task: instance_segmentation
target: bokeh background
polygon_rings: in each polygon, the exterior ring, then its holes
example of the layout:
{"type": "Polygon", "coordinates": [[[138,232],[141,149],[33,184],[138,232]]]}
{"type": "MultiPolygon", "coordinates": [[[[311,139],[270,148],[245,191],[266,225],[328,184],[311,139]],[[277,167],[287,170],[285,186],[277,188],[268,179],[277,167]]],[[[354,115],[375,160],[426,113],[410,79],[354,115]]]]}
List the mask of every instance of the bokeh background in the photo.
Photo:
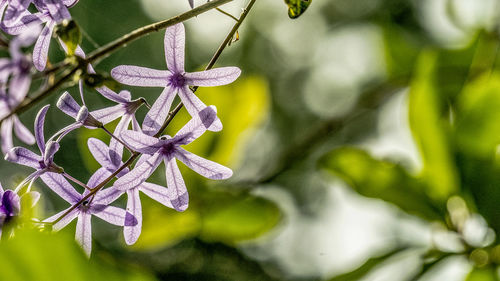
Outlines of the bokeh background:
{"type": "MultiPolygon", "coordinates": [[[[136,245],[126,246],[120,229],[93,218],[93,253],[89,262],[73,240],[75,222],[55,236],[36,231],[17,231],[16,236],[0,245],[0,280],[217,280],[498,280],[500,215],[500,166],[498,148],[500,141],[500,76],[498,69],[500,4],[497,0],[313,0],[306,12],[296,20],[289,19],[283,0],[259,0],[239,31],[239,39],[224,51],[217,66],[239,66],[244,73],[235,83],[222,87],[200,89],[197,94],[207,104],[215,104],[225,129],[220,133],[208,132],[187,148],[194,153],[230,167],[236,172],[232,179],[222,182],[208,181],[180,164],[190,195],[190,208],[180,214],[142,196],[144,219],[143,232],[136,245]]],[[[186,0],[81,0],[70,12],[84,32],[83,47],[87,53],[138,27],[177,15],[190,9],[186,0]]],[[[186,21],[186,71],[203,69],[235,21],[215,10],[186,21]]],[[[164,69],[163,31],[130,43],[94,67],[106,72],[118,65],[127,64],[164,69]]],[[[85,143],[90,136],[109,141],[104,132],[82,129],[65,138],[55,160],[72,176],[85,181],[98,168],[85,143]]],[[[39,181],[34,188],[44,194],[34,214],[42,220],[67,206],[57,198],[39,181]]],[[[0,179],[5,187],[16,186],[31,170],[0,161],[0,179]]],[[[53,133],[72,121],[53,106],[47,117],[46,134],[53,133]]],[[[152,103],[162,89],[122,87],[152,103]]],[[[85,97],[91,110],[111,104],[87,87],[85,97]]],[[[190,117],[183,109],[167,131],[173,135],[190,117]]],[[[221,8],[237,17],[247,1],[237,0],[221,8]]],[[[52,42],[50,61],[55,62],[63,59],[61,50],[52,42]]],[[[150,181],[165,185],[164,171],[159,168],[150,181]]],[[[32,124],[38,106],[22,115],[25,124],[32,124]]],[[[54,105],[62,90],[43,101],[54,105]]],[[[146,112],[143,108],[137,113],[141,121],[146,112]]],[[[69,92],[78,97],[76,86],[69,92]]]]}

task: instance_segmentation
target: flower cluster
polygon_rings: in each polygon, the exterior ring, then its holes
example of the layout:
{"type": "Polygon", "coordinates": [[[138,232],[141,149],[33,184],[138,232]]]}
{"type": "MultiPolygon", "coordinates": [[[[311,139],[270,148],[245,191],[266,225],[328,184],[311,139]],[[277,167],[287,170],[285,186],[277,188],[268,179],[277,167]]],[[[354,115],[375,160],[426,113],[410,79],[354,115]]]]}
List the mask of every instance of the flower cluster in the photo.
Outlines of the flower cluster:
{"type": "MultiPolygon", "coordinates": [[[[223,130],[215,106],[206,106],[195,94],[190,86],[217,86],[231,83],[237,79],[242,71],[236,67],[226,67],[198,72],[186,72],[184,65],[185,31],[182,23],[166,28],[164,40],[167,70],[157,70],[138,66],[120,65],[111,70],[111,76],[120,83],[127,85],[164,88],[140,123],[134,114],[147,101],[141,97],[134,99],[129,91],[124,90],[118,93],[104,86],[96,88],[101,96],[117,104],[108,107],[94,110],[89,109],[84,101],[85,92],[80,82],[81,105],[67,92],[63,93],[57,103],[57,108],[72,118],[73,122],[62,128],[46,140],[45,135],[45,121],[50,105],[45,106],[39,110],[34,123],[34,135],[22,125],[16,115],[8,116],[11,111],[23,101],[30,87],[33,67],[40,72],[47,66],[47,52],[54,28],[58,23],[71,18],[68,8],[76,4],[79,0],[2,0],[0,6],[4,14],[0,26],[6,32],[16,36],[10,43],[11,59],[0,59],[0,114],[8,117],[2,122],[1,133],[2,150],[7,161],[34,168],[33,172],[13,190],[4,191],[0,186],[0,229],[20,212],[19,194],[27,186],[26,194],[32,194],[29,189],[35,180],[41,179],[47,187],[69,204],[68,208],[40,222],[51,225],[56,232],[77,218],[76,238],[88,256],[92,252],[91,217],[95,216],[111,224],[123,227],[124,240],[128,244],[134,244],[141,234],[142,214],[140,192],[166,206],[182,212],[188,207],[188,192],[177,164],[177,160],[204,177],[216,180],[226,179],[232,176],[231,169],[186,151],[183,147],[201,137],[207,130],[214,131],[223,130]],[[54,161],[65,136],[82,127],[103,130],[111,136],[109,144],[94,138],[88,139],[88,148],[101,167],[84,183],[74,178],[54,161]],[[174,136],[163,135],[173,101],[177,95],[192,117],[174,136]],[[162,161],[165,165],[166,186],[146,182],[160,165],[162,161]],[[12,127],[18,137],[27,144],[38,145],[39,155],[23,147],[12,147],[12,127]],[[127,198],[126,209],[111,205],[125,193],[127,198]],[[20,49],[34,43],[33,57],[25,56],[20,49]],[[109,132],[104,125],[120,118],[114,132],[109,132]],[[124,149],[130,150],[133,156],[127,160],[123,159],[124,149]],[[34,13],[28,11],[31,4],[39,11],[34,13]],[[84,192],[78,192],[72,184],[79,185],[84,192]],[[113,185],[106,187],[107,183],[115,179],[113,185]]],[[[74,54],[84,58],[84,52],[79,46],[74,54]]],[[[90,63],[86,72],[95,73],[90,63]]],[[[68,53],[68,48],[59,40],[64,50],[68,53]]],[[[188,1],[193,8],[194,1],[188,1]]]]}

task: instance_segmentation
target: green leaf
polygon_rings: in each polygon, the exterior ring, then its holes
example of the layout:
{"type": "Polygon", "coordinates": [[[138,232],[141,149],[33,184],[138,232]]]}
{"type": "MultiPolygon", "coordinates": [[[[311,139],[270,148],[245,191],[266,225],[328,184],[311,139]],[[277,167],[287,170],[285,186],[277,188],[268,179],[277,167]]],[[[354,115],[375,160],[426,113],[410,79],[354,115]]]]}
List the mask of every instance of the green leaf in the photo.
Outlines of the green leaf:
{"type": "Polygon", "coordinates": [[[363,196],[374,198],[378,198],[393,204],[410,214],[416,215],[429,220],[441,219],[440,211],[434,207],[429,197],[424,193],[422,185],[418,180],[412,177],[400,166],[391,162],[374,159],[366,152],[362,150],[354,148],[340,148],[325,155],[319,162],[322,167],[338,176],[345,181],[354,189],[363,196]]]}
{"type": "Polygon", "coordinates": [[[210,201],[215,204],[202,209],[200,214],[202,215],[203,221],[200,237],[206,241],[215,242],[223,242],[227,244],[233,244],[236,242],[255,238],[268,231],[274,227],[281,220],[281,215],[280,211],[276,205],[270,201],[263,198],[250,196],[232,196],[218,192],[217,201],[210,201]]]}
{"type": "Polygon", "coordinates": [[[495,269],[490,267],[485,267],[487,268],[474,268],[468,275],[465,280],[466,281],[495,281],[499,280],[495,269]]]}
{"type": "Polygon", "coordinates": [[[368,259],[365,263],[356,269],[350,272],[340,275],[333,277],[328,281],[356,281],[361,279],[375,268],[384,262],[388,259],[398,254],[407,249],[406,247],[402,247],[393,250],[381,256],[368,259]]]}
{"type": "Polygon", "coordinates": [[[456,139],[459,150],[467,154],[482,158],[491,158],[496,153],[496,148],[500,142],[500,110],[500,74],[494,73],[490,75],[485,75],[468,84],[459,97],[458,104],[456,127],[456,139]]]}
{"type": "Polygon", "coordinates": [[[94,258],[89,262],[79,247],[74,240],[74,238],[63,233],[51,234],[43,233],[31,230],[26,230],[22,231],[17,231],[15,237],[1,243],[0,248],[0,262],[2,265],[0,272],[0,280],[19,281],[29,280],[46,281],[83,281],[88,280],[99,281],[116,280],[143,281],[154,280],[151,276],[128,267],[116,267],[94,258]]]}
{"type": "Polygon", "coordinates": [[[312,0],[285,0],[286,5],[287,3],[288,9],[288,14],[291,19],[293,19],[297,18],[303,14],[309,6],[311,4],[312,0]]]}
{"type": "Polygon", "coordinates": [[[444,202],[449,196],[458,190],[458,182],[456,168],[454,165],[449,137],[449,127],[448,116],[444,109],[443,103],[443,99],[436,90],[436,62],[437,54],[433,52],[427,51],[422,53],[418,61],[415,76],[411,84],[409,99],[409,116],[410,126],[416,143],[420,151],[424,165],[421,177],[428,187],[427,193],[433,198],[444,202]]]}

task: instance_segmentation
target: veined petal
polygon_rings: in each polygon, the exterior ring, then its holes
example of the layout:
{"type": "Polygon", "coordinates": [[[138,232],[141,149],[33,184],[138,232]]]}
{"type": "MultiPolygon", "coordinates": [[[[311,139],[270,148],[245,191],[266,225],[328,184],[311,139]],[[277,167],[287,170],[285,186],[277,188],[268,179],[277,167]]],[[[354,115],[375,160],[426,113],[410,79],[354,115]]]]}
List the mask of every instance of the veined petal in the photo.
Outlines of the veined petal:
{"type": "MultiPolygon", "coordinates": [[[[91,176],[87,183],[87,186],[91,188],[94,188],[104,180],[110,176],[111,176],[112,173],[106,168],[105,167],[101,167],[91,176]]],[[[99,191],[98,194],[100,193],[99,191]]]]}
{"type": "Polygon", "coordinates": [[[184,75],[185,81],[187,85],[196,86],[217,86],[226,85],[231,83],[235,81],[241,74],[241,70],[237,67],[222,67],[199,72],[185,73],[184,75]]]}
{"type": "Polygon", "coordinates": [[[173,206],[170,200],[170,199],[167,188],[156,184],[145,182],[139,186],[139,190],[141,191],[149,197],[154,200],[166,206],[166,207],[173,208],[173,206]]]}
{"type": "Polygon", "coordinates": [[[165,53],[167,68],[174,73],[184,73],[184,63],[185,41],[185,33],[184,26],[181,22],[177,24],[167,28],[165,32],[164,43],[165,49],[165,53]]]}
{"type": "MultiPolygon", "coordinates": [[[[13,146],[12,134],[13,120],[12,118],[8,118],[4,120],[0,126],[0,133],[1,147],[3,154],[7,154],[13,146]]],[[[11,158],[15,157],[15,155],[11,155],[11,158]]]]}
{"type": "Polygon", "coordinates": [[[67,8],[61,1],[55,0],[44,0],[45,7],[46,7],[49,13],[56,22],[60,22],[65,19],[69,19],[72,17],[71,16],[67,8]]]}
{"type": "Polygon", "coordinates": [[[127,210],[125,218],[124,231],[124,235],[125,241],[129,246],[135,243],[139,237],[141,233],[142,227],[142,210],[139,192],[140,191],[136,188],[129,190],[127,192],[128,199],[127,204],[127,210]]]}
{"type": "Polygon", "coordinates": [[[111,74],[114,79],[123,84],[135,86],[163,87],[166,87],[168,83],[168,78],[171,72],[167,71],[156,70],[144,67],[125,65],[120,65],[111,70],[111,74]]]}
{"type": "Polygon", "coordinates": [[[201,175],[207,178],[216,180],[220,180],[230,178],[233,174],[232,170],[224,166],[209,160],[205,159],[187,151],[181,148],[177,148],[175,153],[175,157],[182,162],[191,169],[201,175]]]}
{"type": "Polygon", "coordinates": [[[81,107],[67,91],[61,95],[57,102],[57,107],[62,111],[68,115],[76,119],[79,111],[80,111],[81,107]]]}
{"type": "Polygon", "coordinates": [[[166,87],[148,112],[144,120],[142,125],[142,129],[144,133],[151,136],[157,133],[163,124],[169,112],[171,106],[176,94],[176,89],[173,87],[166,87]]]}
{"type": "Polygon", "coordinates": [[[104,124],[105,124],[109,123],[118,118],[122,116],[126,113],[126,109],[124,105],[123,104],[119,104],[114,106],[113,106],[94,111],[91,112],[91,115],[99,121],[104,124]]]}
{"type": "Polygon", "coordinates": [[[88,258],[89,257],[90,257],[92,247],[91,226],[91,214],[86,212],[79,212],[78,217],[75,236],[76,241],[80,244],[84,251],[88,258]]]}
{"type": "Polygon", "coordinates": [[[6,154],[5,160],[14,163],[34,168],[35,169],[40,169],[40,161],[42,161],[42,157],[25,148],[21,147],[15,147],[10,150],[10,153],[6,154]]]}
{"type": "Polygon", "coordinates": [[[49,21],[43,29],[40,36],[35,44],[33,51],[33,62],[37,70],[42,71],[44,70],[47,62],[48,53],[50,41],[55,24],[55,21],[49,21]]]}
{"type": "Polygon", "coordinates": [[[126,211],[123,209],[112,206],[102,205],[98,204],[94,204],[90,209],[92,213],[92,214],[109,223],[112,224],[120,226],[124,226],[125,222],[126,211]]]}
{"type": "Polygon", "coordinates": [[[45,150],[45,149],[44,126],[45,118],[50,105],[46,105],[39,111],[36,117],[35,122],[34,128],[35,138],[39,149],[42,154],[45,150]]]}
{"type": "Polygon", "coordinates": [[[95,89],[106,98],[112,101],[119,103],[125,103],[129,101],[105,86],[95,89]]]}
{"type": "Polygon", "coordinates": [[[110,188],[103,189],[98,191],[95,196],[94,201],[95,203],[104,205],[108,205],[116,200],[123,194],[124,194],[124,191],[116,189],[115,187],[108,187],[110,188]]]}
{"type": "Polygon", "coordinates": [[[23,101],[27,94],[30,88],[31,82],[31,75],[28,73],[19,73],[19,74],[12,77],[10,82],[9,85],[9,95],[13,98],[19,103],[23,101]]]}
{"type": "Polygon", "coordinates": [[[64,177],[63,175],[52,172],[47,172],[39,176],[43,182],[52,190],[62,198],[71,204],[77,203],[81,197],[81,196],[74,188],[64,177]]]}
{"type": "MultiPolygon", "coordinates": [[[[123,148],[123,144],[118,141],[114,138],[111,138],[110,142],[109,151],[109,156],[111,161],[115,167],[116,167],[120,166],[122,162],[123,148]]],[[[118,138],[122,138],[121,134],[125,131],[127,130],[132,118],[132,115],[128,114],[124,114],[126,115],[123,115],[115,129],[114,133],[113,134],[118,138]]]]}
{"type": "Polygon", "coordinates": [[[127,190],[138,186],[148,179],[153,172],[160,164],[162,160],[163,156],[159,153],[155,153],[139,166],[137,166],[132,170],[128,173],[118,179],[114,184],[115,187],[121,190],[127,190]]]}
{"type": "Polygon", "coordinates": [[[114,168],[115,165],[113,164],[109,158],[109,150],[108,146],[101,141],[101,140],[93,138],[89,138],[87,142],[90,151],[93,156],[101,166],[105,168],[110,169],[114,168]]]}
{"type": "Polygon", "coordinates": [[[25,31],[29,29],[31,24],[35,24],[35,22],[41,23],[47,20],[47,17],[40,13],[32,14],[27,12],[15,19],[10,21],[3,21],[0,23],[0,27],[7,33],[11,35],[16,35],[24,33],[25,31]]]}
{"type": "MultiPolygon", "coordinates": [[[[183,104],[186,108],[189,113],[192,117],[196,117],[200,114],[198,113],[207,107],[187,86],[180,89],[178,93],[179,97],[180,97],[183,104]]],[[[216,132],[222,130],[222,124],[219,118],[215,118],[217,119],[209,126],[208,130],[216,132]]]]}
{"type": "Polygon", "coordinates": [[[187,209],[189,200],[189,196],[182,176],[176,162],[175,158],[170,158],[169,161],[165,160],[166,170],[166,178],[168,189],[168,195],[173,206],[175,210],[179,211],[183,211],[187,209]]]}
{"type": "Polygon", "coordinates": [[[35,143],[35,138],[30,131],[30,130],[25,127],[21,122],[15,114],[12,118],[13,118],[14,131],[17,137],[22,141],[27,144],[31,145],[35,143]]]}
{"type": "MultiPolygon", "coordinates": [[[[78,216],[79,212],[78,208],[75,208],[69,213],[65,216],[59,221],[53,225],[52,229],[55,231],[59,231],[65,227],[78,216]]],[[[64,214],[70,209],[68,208],[44,220],[43,222],[53,222],[64,214]]]]}
{"type": "Polygon", "coordinates": [[[190,143],[205,133],[205,132],[212,124],[217,118],[217,112],[215,106],[209,106],[199,112],[198,116],[194,117],[179,130],[173,139],[176,145],[185,145],[190,143]]]}
{"type": "Polygon", "coordinates": [[[158,139],[139,132],[127,130],[121,133],[122,138],[124,142],[134,150],[144,154],[153,154],[157,152],[161,148],[162,142],[158,139]]]}

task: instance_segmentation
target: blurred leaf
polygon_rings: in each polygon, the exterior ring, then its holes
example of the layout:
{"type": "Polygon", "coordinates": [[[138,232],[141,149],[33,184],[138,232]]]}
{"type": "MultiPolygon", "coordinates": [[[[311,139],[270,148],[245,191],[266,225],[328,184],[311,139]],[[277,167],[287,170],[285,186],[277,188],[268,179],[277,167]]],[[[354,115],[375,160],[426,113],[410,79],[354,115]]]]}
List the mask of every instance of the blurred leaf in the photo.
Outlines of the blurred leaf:
{"type": "Polygon", "coordinates": [[[55,33],[62,41],[66,46],[68,55],[71,56],[75,54],[75,50],[82,40],[82,35],[79,27],[76,22],[72,19],[69,20],[65,19],[55,27],[55,33]]]}
{"type": "Polygon", "coordinates": [[[280,221],[281,215],[280,211],[276,205],[270,201],[259,197],[247,196],[234,197],[218,192],[219,193],[213,202],[215,206],[204,209],[200,212],[203,218],[203,223],[200,237],[208,242],[217,241],[232,244],[236,242],[255,238],[271,229],[280,221]]]}
{"type": "Polygon", "coordinates": [[[285,0],[286,5],[287,3],[288,9],[288,13],[289,17],[293,19],[297,18],[303,14],[309,6],[311,4],[312,0],[285,0]]]}
{"type": "Polygon", "coordinates": [[[458,104],[456,127],[456,138],[459,149],[470,155],[471,154],[483,158],[490,158],[495,154],[496,148],[500,142],[500,110],[500,77],[499,73],[494,73],[490,75],[485,75],[468,84],[459,97],[458,104]]]}
{"type": "Polygon", "coordinates": [[[21,281],[29,280],[46,281],[65,281],[69,280],[76,281],[92,280],[97,281],[101,280],[105,281],[112,280],[131,280],[137,281],[154,280],[151,276],[126,268],[118,268],[98,262],[94,259],[89,262],[73,238],[62,233],[52,234],[47,234],[34,231],[25,231],[17,231],[15,237],[4,242],[0,247],[0,262],[2,265],[0,272],[0,280],[21,281]]]}
{"type": "Polygon", "coordinates": [[[424,166],[421,176],[428,186],[428,194],[433,198],[443,201],[447,199],[450,194],[452,194],[458,190],[458,184],[456,168],[453,161],[448,132],[449,129],[445,118],[446,114],[442,112],[442,100],[435,88],[436,64],[436,53],[428,51],[422,53],[418,61],[415,72],[415,76],[411,84],[409,99],[409,114],[410,126],[416,143],[420,150],[424,166]]]}
{"type": "Polygon", "coordinates": [[[488,267],[486,268],[474,268],[468,275],[465,280],[466,281],[495,281],[499,280],[495,269],[493,268],[488,267]]]}
{"type": "Polygon", "coordinates": [[[400,166],[391,162],[374,159],[366,152],[362,150],[354,148],[339,148],[323,156],[320,162],[321,166],[337,175],[363,196],[374,198],[378,198],[394,204],[410,214],[416,215],[429,220],[441,219],[440,213],[432,204],[430,200],[423,191],[422,185],[416,179],[412,177],[400,166]]]}
{"type": "Polygon", "coordinates": [[[402,247],[393,250],[381,256],[368,259],[365,263],[356,269],[350,272],[333,277],[328,281],[356,281],[361,279],[369,273],[376,267],[383,263],[388,259],[402,252],[408,248],[402,247]]]}

